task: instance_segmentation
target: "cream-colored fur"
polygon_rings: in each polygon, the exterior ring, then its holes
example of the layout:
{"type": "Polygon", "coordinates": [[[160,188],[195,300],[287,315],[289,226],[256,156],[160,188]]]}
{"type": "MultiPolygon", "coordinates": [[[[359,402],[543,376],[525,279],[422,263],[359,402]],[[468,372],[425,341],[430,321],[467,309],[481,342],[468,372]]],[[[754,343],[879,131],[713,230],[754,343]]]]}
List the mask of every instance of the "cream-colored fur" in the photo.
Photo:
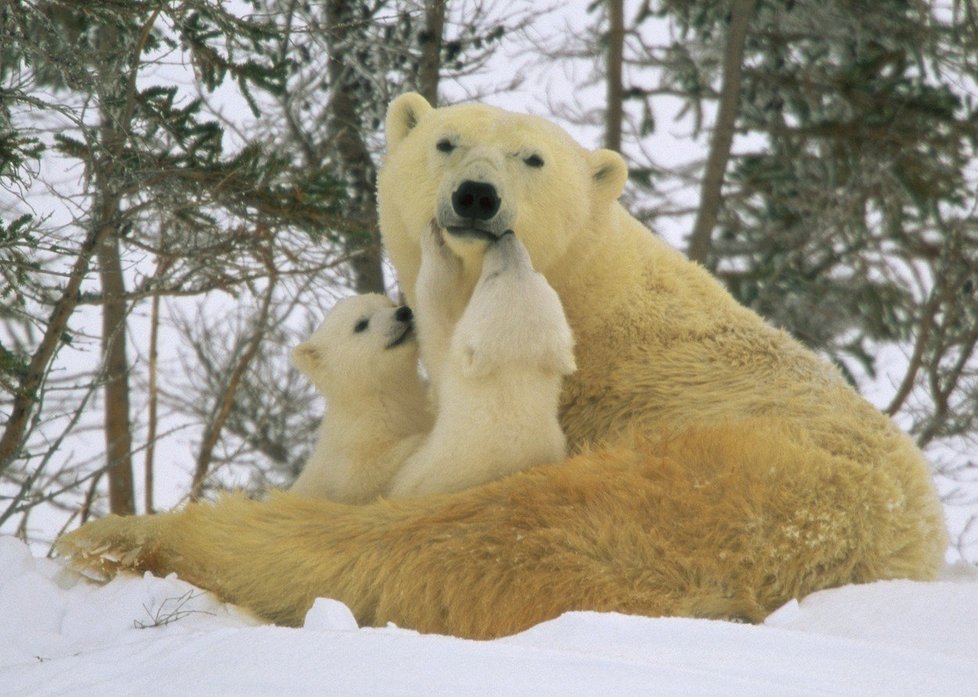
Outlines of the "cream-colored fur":
{"type": "Polygon", "coordinates": [[[458,291],[456,273],[462,263],[444,244],[441,230],[434,226],[422,238],[423,254],[417,294],[417,311],[422,352],[437,345],[441,379],[435,385],[438,408],[435,426],[428,438],[395,475],[387,495],[398,497],[453,491],[477,485],[530,466],[561,461],[566,456],[566,440],[556,417],[562,376],[574,371],[573,338],[557,295],[540,274],[534,271],[525,249],[512,232],[487,245],[480,278],[460,318],[455,322],[452,298],[458,291]],[[422,318],[439,318],[433,326],[422,318]]]}
{"type": "Polygon", "coordinates": [[[946,543],[942,512],[925,460],[909,438],[851,389],[832,367],[734,301],[710,275],[656,238],[616,203],[627,173],[622,159],[611,151],[585,151],[548,120],[474,104],[433,109],[417,94],[395,99],[387,113],[388,155],[379,179],[380,220],[384,241],[405,292],[412,303],[421,259],[421,239],[433,217],[450,232],[447,242],[463,261],[461,303],[481,275],[481,256],[444,200],[453,182],[477,179],[499,186],[507,221],[560,298],[575,337],[577,372],[564,381],[560,417],[574,457],[456,493],[350,507],[280,495],[260,504],[234,497],[159,516],[96,521],[63,538],[59,548],[84,566],[110,571],[120,567],[180,575],[277,621],[297,624],[317,594],[344,600],[363,624],[397,625],[483,638],[513,632],[571,609],[757,620],[791,598],[841,584],[892,578],[932,579],[942,564],[946,543]]]}
{"type": "Polygon", "coordinates": [[[341,299],[310,338],[295,348],[292,362],[311,379],[328,403],[315,448],[290,491],[306,496],[319,496],[342,503],[363,504],[384,494],[392,498],[453,491],[480,484],[530,466],[563,460],[567,443],[556,417],[562,376],[574,370],[573,340],[558,297],[541,275],[535,272],[524,248],[511,233],[487,246],[482,275],[460,317],[451,300],[458,291],[456,272],[462,262],[444,246],[441,230],[433,226],[425,237],[425,253],[421,271],[418,313],[422,346],[433,345],[444,352],[444,376],[435,391],[439,408],[432,427],[424,386],[417,372],[418,346],[412,330],[413,316],[382,295],[370,294],[341,299]]]}
{"type": "Polygon", "coordinates": [[[336,303],[316,331],[293,350],[293,362],[314,384],[327,401],[327,409],[320,426],[317,444],[290,491],[306,496],[319,496],[344,503],[366,503],[381,494],[392,476],[431,428],[432,420],[427,405],[426,388],[418,374],[418,345],[414,335],[411,313],[405,308],[395,308],[391,300],[381,294],[367,294],[342,299],[336,303]]]}

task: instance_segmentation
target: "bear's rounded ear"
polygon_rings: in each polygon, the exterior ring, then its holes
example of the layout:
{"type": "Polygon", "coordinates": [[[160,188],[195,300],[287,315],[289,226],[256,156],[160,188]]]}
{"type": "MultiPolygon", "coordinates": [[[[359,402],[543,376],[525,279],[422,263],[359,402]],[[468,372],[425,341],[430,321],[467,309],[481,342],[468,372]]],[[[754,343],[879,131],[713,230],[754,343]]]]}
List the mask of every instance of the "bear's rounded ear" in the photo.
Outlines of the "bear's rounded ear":
{"type": "Polygon", "coordinates": [[[604,200],[616,200],[622,193],[628,174],[627,166],[621,155],[614,151],[606,149],[600,149],[589,153],[589,157],[594,188],[600,198],[604,200]]]}
{"type": "Polygon", "coordinates": [[[395,98],[388,107],[385,126],[388,151],[392,149],[406,137],[409,133],[420,121],[422,117],[433,109],[427,100],[418,93],[410,92],[395,98]]]}

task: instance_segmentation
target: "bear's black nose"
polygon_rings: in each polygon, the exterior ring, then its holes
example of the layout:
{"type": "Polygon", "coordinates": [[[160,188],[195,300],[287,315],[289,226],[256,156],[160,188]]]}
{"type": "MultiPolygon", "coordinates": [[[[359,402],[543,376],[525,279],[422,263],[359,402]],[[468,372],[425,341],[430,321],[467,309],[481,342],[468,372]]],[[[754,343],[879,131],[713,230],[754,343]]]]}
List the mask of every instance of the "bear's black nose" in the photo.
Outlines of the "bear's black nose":
{"type": "Polygon", "coordinates": [[[395,312],[395,319],[400,322],[406,322],[411,321],[413,317],[413,313],[410,307],[406,305],[404,305],[397,308],[395,312]]]}
{"type": "Polygon", "coordinates": [[[456,214],[463,218],[479,220],[488,220],[494,217],[499,210],[501,202],[493,185],[487,183],[472,181],[464,181],[452,195],[452,205],[456,214]]]}

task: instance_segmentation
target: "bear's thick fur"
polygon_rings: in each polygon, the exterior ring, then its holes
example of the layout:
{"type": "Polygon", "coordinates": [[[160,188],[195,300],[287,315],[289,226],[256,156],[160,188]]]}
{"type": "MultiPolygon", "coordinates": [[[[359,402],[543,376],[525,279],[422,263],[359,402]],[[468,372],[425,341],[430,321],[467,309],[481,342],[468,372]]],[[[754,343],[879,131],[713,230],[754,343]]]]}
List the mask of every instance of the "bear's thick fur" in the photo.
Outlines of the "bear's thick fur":
{"type": "Polygon", "coordinates": [[[559,462],[566,456],[566,440],[557,419],[562,376],[574,371],[573,338],[557,294],[533,268],[526,250],[511,231],[488,244],[479,280],[460,318],[453,315],[462,262],[445,244],[442,231],[434,225],[422,238],[423,255],[416,299],[420,343],[428,361],[441,367],[434,391],[438,401],[435,426],[423,444],[397,472],[387,493],[391,498],[461,490],[539,464],[559,462]],[[445,352],[435,358],[433,346],[445,352]]]}
{"type": "Polygon", "coordinates": [[[428,409],[427,389],[418,373],[418,349],[411,312],[406,306],[396,307],[390,299],[380,294],[365,294],[341,299],[333,307],[313,334],[293,350],[292,363],[310,379],[326,400],[327,409],[320,426],[317,443],[290,491],[305,496],[318,496],[345,503],[367,503],[383,493],[393,475],[431,429],[433,420],[428,409]]]}
{"type": "Polygon", "coordinates": [[[378,183],[383,238],[409,300],[413,301],[422,237],[433,217],[449,232],[448,241],[465,262],[465,288],[475,287],[482,261],[465,237],[511,227],[526,247],[535,266],[559,294],[576,340],[577,373],[564,381],[560,417],[574,457],[459,492],[353,507],[281,494],[259,503],[235,496],[166,515],[97,520],[62,538],[60,549],[82,566],[109,572],[121,567],[178,575],[280,623],[298,624],[317,595],[346,601],[362,624],[403,626],[473,637],[508,634],[570,610],[612,610],[637,614],[760,619],[787,600],[830,586],[892,578],[932,579],[942,564],[946,543],[942,511],[925,461],[910,439],[855,393],[831,367],[732,299],[710,275],[649,233],[616,202],[626,177],[625,163],[610,151],[587,152],[548,120],[475,104],[433,109],[417,94],[394,100],[387,115],[388,155],[378,183]],[[483,223],[454,219],[452,197],[466,181],[494,186],[500,218],[483,223]]]}
{"type": "Polygon", "coordinates": [[[454,491],[490,481],[531,466],[564,460],[567,443],[557,419],[561,378],[574,370],[573,339],[557,294],[533,268],[526,250],[511,232],[487,245],[482,274],[460,318],[452,315],[461,261],[445,246],[442,231],[434,225],[425,236],[418,299],[422,344],[444,347],[445,376],[437,388],[438,413],[432,425],[425,386],[417,372],[418,346],[413,329],[413,312],[380,294],[357,295],[337,302],[316,331],[293,351],[293,362],[315,385],[329,403],[314,450],[290,492],[352,504],[367,503],[382,494],[392,498],[454,491]]]}

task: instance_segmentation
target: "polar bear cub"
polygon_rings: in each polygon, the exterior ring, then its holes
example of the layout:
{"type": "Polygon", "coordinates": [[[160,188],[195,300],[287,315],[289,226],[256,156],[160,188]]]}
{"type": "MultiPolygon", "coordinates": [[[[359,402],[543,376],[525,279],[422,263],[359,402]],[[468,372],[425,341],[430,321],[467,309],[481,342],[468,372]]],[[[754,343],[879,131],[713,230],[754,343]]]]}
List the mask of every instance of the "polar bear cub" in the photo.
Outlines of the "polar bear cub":
{"type": "Polygon", "coordinates": [[[526,249],[510,230],[487,245],[480,275],[470,299],[454,327],[449,323],[460,293],[461,260],[444,243],[441,230],[434,225],[422,238],[422,258],[417,287],[417,309],[422,356],[439,356],[445,362],[430,372],[439,376],[433,387],[437,410],[434,429],[394,477],[387,493],[391,498],[461,490],[534,465],[563,460],[567,443],[557,417],[562,377],[574,371],[573,336],[557,294],[533,267],[526,249]],[[425,352],[440,343],[445,351],[425,352]]]}
{"type": "Polygon", "coordinates": [[[418,346],[413,324],[413,312],[406,306],[396,307],[390,299],[381,294],[365,294],[342,299],[335,304],[316,331],[292,351],[293,364],[311,380],[328,403],[315,448],[290,491],[303,495],[321,497],[344,503],[366,503],[380,495],[392,476],[431,428],[433,419],[427,405],[426,386],[418,374],[418,346]]]}

